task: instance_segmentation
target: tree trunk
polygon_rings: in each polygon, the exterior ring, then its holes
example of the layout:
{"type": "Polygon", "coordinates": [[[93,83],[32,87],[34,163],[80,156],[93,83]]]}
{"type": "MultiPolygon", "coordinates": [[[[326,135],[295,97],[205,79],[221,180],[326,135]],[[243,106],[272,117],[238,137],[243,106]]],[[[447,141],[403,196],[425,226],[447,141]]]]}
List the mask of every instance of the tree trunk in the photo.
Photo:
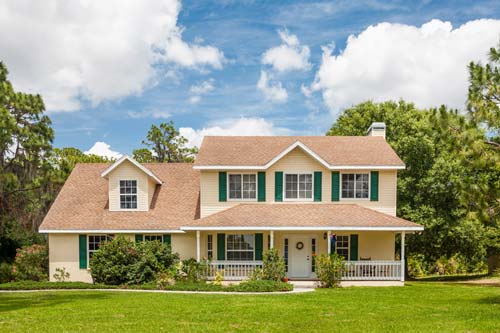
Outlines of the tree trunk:
{"type": "Polygon", "coordinates": [[[488,273],[491,274],[500,269],[500,255],[496,254],[497,255],[492,255],[488,257],[488,273]]]}

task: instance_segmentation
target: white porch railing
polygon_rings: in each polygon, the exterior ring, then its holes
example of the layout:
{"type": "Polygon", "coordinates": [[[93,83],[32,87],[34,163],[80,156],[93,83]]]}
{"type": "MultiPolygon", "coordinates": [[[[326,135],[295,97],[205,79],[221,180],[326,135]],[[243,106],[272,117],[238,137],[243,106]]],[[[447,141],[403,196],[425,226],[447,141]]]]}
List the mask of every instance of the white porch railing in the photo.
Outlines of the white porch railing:
{"type": "Polygon", "coordinates": [[[262,261],[214,261],[209,264],[209,273],[208,275],[209,279],[214,279],[217,271],[224,276],[224,280],[242,280],[246,279],[254,272],[256,268],[262,268],[262,261]]]}
{"type": "Polygon", "coordinates": [[[401,261],[345,261],[346,269],[342,277],[343,280],[401,280],[401,261]]]}
{"type": "MultiPolygon", "coordinates": [[[[351,281],[384,280],[393,281],[397,281],[401,279],[401,261],[345,261],[346,269],[342,276],[342,280],[351,281]]],[[[214,279],[217,271],[223,275],[224,280],[242,280],[246,279],[253,273],[256,268],[262,268],[262,261],[214,261],[209,264],[209,270],[208,275],[209,279],[214,279]]]]}

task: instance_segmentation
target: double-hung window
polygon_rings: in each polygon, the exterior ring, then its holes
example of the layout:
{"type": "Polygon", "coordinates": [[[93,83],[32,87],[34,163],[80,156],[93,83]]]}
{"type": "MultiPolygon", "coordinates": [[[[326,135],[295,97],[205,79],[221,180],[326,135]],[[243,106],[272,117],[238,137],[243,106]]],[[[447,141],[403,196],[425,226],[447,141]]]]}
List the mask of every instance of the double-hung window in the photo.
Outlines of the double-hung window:
{"type": "Polygon", "coordinates": [[[349,259],[349,236],[345,235],[337,235],[336,238],[336,244],[335,242],[336,248],[336,253],[340,256],[344,257],[344,261],[349,259]]]}
{"type": "Polygon", "coordinates": [[[287,173],[285,176],[285,199],[297,200],[298,199],[312,199],[313,177],[311,173],[303,173],[291,174],[287,173]]]}
{"type": "Polygon", "coordinates": [[[253,234],[228,234],[226,237],[226,254],[227,260],[240,261],[250,261],[254,260],[255,239],[253,234]]]}
{"type": "Polygon", "coordinates": [[[212,234],[208,234],[207,237],[207,255],[209,260],[213,259],[213,236],[212,234]]]}
{"type": "Polygon", "coordinates": [[[240,199],[249,200],[256,199],[257,184],[256,179],[256,174],[229,174],[229,199],[240,199]]]}
{"type": "Polygon", "coordinates": [[[162,235],[144,235],[144,240],[147,241],[159,241],[161,243],[163,242],[163,238],[162,235]]]}
{"type": "Polygon", "coordinates": [[[367,199],[369,196],[369,176],[366,172],[361,174],[342,174],[342,198],[346,198],[367,199]]]}
{"type": "Polygon", "coordinates": [[[120,180],[120,209],[137,209],[137,180],[120,180]]]}
{"type": "Polygon", "coordinates": [[[110,241],[111,237],[108,235],[89,235],[88,238],[88,259],[90,260],[95,252],[97,251],[102,243],[106,241],[110,241]]]}

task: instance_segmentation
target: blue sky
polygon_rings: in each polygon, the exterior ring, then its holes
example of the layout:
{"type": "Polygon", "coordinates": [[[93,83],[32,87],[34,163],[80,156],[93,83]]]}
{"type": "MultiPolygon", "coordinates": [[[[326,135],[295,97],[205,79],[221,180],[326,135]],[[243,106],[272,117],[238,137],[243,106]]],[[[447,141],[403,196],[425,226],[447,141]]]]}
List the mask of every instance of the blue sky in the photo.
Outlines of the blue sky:
{"type": "MultiPolygon", "coordinates": [[[[162,16],[152,12],[143,13],[133,8],[137,15],[115,15],[126,18],[121,21],[113,15],[96,20],[80,17],[82,8],[60,8],[37,19],[48,33],[43,36],[46,47],[35,48],[20,41],[26,35],[36,38],[41,30],[9,26],[7,31],[0,26],[0,57],[10,69],[12,82],[21,90],[41,93],[51,97],[47,107],[56,133],[54,145],[58,147],[74,146],[86,151],[97,142],[105,142],[113,152],[129,153],[140,145],[150,125],[172,120],[196,144],[203,134],[268,134],[323,135],[343,108],[365,99],[413,99],[421,107],[444,104],[460,108],[465,98],[466,77],[463,68],[469,60],[485,61],[488,47],[495,45],[500,38],[500,1],[343,1],[321,2],[293,1],[228,1],[183,1],[182,6],[162,16]],[[161,32],[153,31],[156,21],[177,19],[165,34],[173,33],[195,60],[187,64],[182,56],[170,56],[169,52],[178,46],[169,39],[166,43],[161,32]],[[66,40],[60,31],[50,39],[51,32],[65,29],[72,20],[81,26],[66,40]],[[110,39],[89,43],[86,36],[101,32],[110,39]],[[113,27],[123,25],[133,28],[126,34],[109,34],[113,27]],[[53,66],[51,72],[43,73],[29,68],[42,66],[48,61],[53,66]],[[150,43],[143,53],[131,55],[129,49],[136,49],[144,43],[150,43]],[[99,67],[97,78],[89,79],[85,71],[99,67]],[[197,46],[210,53],[206,58],[195,55],[197,46]],[[67,101],[59,104],[58,95],[63,91],[68,93],[67,101]],[[424,86],[443,88],[443,93],[436,93],[436,88],[421,92],[424,86]],[[300,63],[288,57],[301,54],[300,63]],[[270,60],[264,61],[266,52],[280,47],[269,54],[270,60]],[[14,34],[14,38],[4,39],[6,33],[14,34]],[[443,78],[449,77],[452,82],[448,85],[443,78]],[[127,87],[117,89],[129,79],[127,87]],[[110,61],[111,66],[102,64],[103,60],[110,61]],[[83,50],[73,56],[74,49],[83,50]],[[141,54],[149,60],[144,64],[141,54]],[[166,55],[160,60],[151,58],[166,55]],[[347,42],[351,34],[355,40],[347,42]],[[264,72],[268,82],[262,81],[264,72]],[[461,28],[467,22],[474,24],[461,28]],[[422,25],[433,21],[424,29],[422,25]],[[381,22],[391,23],[382,27],[381,22]]],[[[36,14],[34,8],[28,11],[20,6],[3,4],[3,14],[27,20],[36,14]]],[[[63,6],[55,0],[55,6],[63,6]]]]}

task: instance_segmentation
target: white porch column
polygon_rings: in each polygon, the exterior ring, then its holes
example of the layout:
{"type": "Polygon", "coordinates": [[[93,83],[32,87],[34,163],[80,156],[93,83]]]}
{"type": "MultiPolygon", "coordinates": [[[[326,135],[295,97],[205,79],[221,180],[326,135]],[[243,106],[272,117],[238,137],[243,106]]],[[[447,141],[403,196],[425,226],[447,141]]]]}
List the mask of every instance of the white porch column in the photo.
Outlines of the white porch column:
{"type": "Polygon", "coordinates": [[[329,256],[331,253],[331,231],[327,231],[327,252],[329,256]]]}
{"type": "Polygon", "coordinates": [[[274,232],[272,229],[270,232],[270,247],[271,249],[274,248],[274,232]]]}
{"type": "Polygon", "coordinates": [[[401,281],[404,282],[405,280],[405,233],[403,230],[401,233],[401,281]]]}
{"type": "Polygon", "coordinates": [[[196,232],[196,258],[199,263],[201,259],[201,254],[200,237],[200,232],[198,229],[196,232]]]}

